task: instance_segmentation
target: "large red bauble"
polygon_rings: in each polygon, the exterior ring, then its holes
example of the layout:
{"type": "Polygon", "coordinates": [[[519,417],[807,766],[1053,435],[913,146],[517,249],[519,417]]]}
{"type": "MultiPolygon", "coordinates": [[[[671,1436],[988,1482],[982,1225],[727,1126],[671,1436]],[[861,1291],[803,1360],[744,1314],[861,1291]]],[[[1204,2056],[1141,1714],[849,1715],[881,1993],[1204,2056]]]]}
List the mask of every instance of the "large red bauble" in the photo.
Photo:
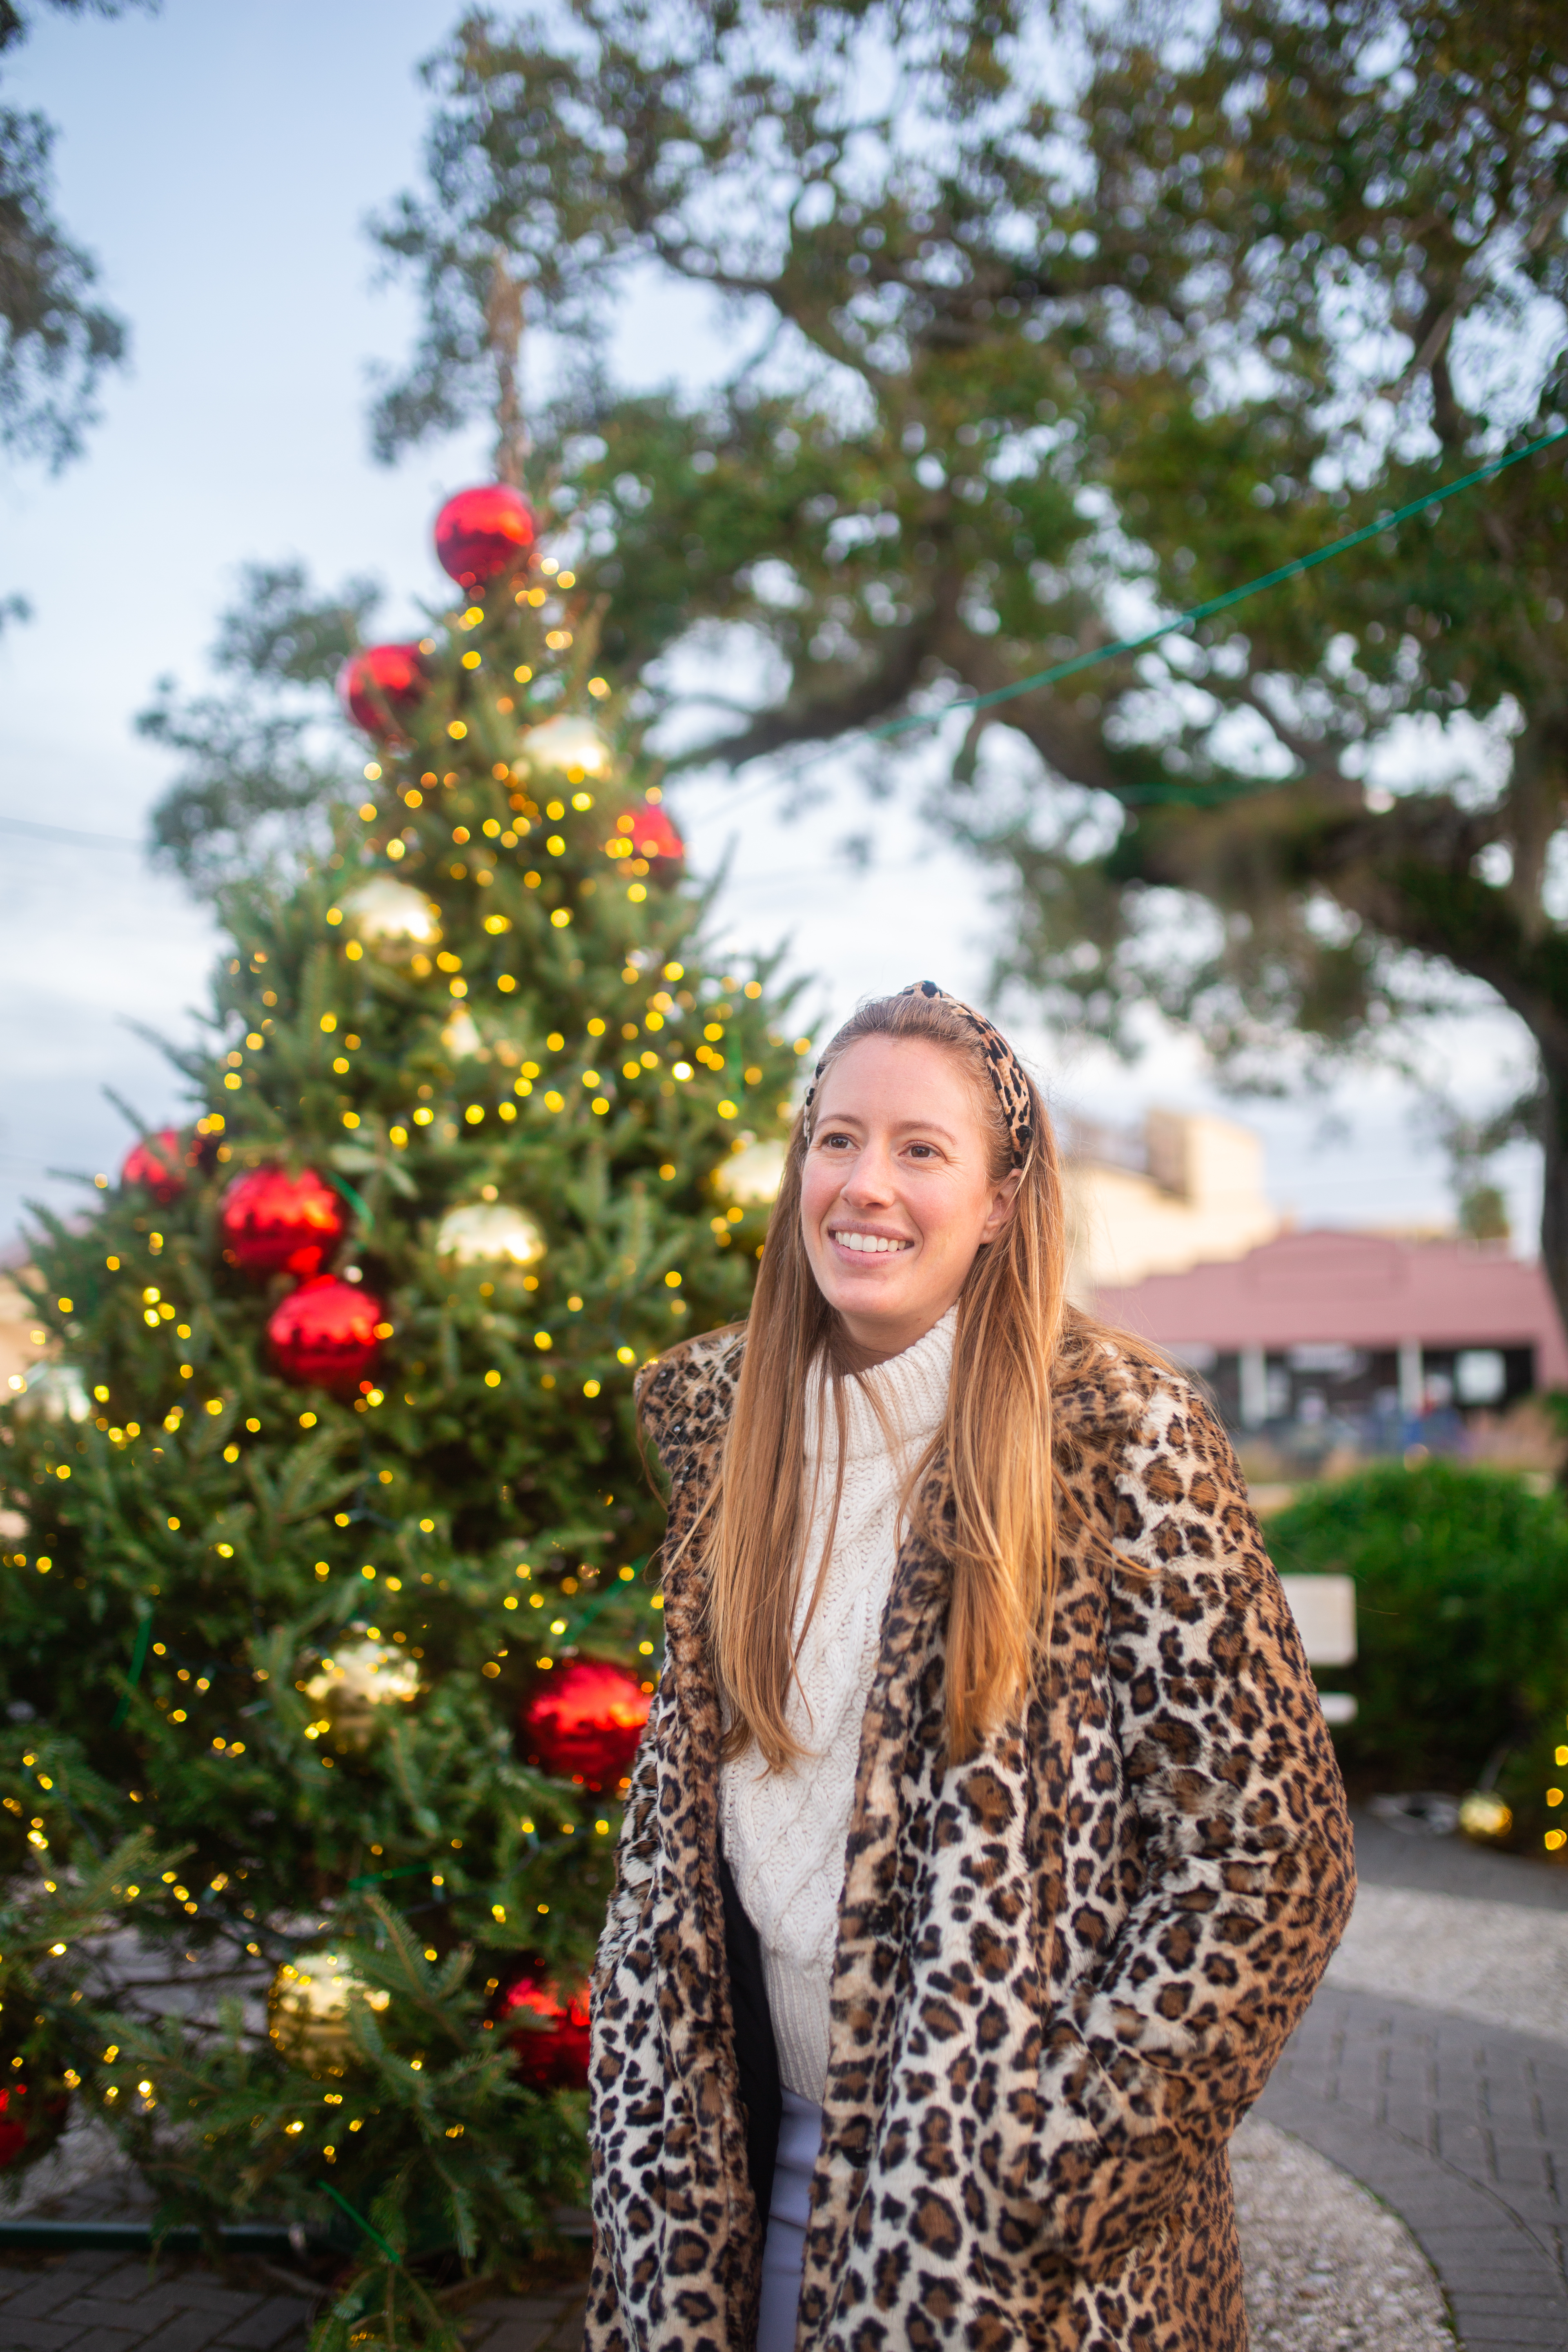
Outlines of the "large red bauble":
{"type": "Polygon", "coordinates": [[[195,1164],[176,1129],[166,1129],[142,1139],[126,1156],[121,1171],[121,1184],[140,1186],[147,1190],[159,1206],[169,1206],[185,1190],[188,1166],[195,1164]]]}
{"type": "Polygon", "coordinates": [[[399,733],[399,722],[408,718],[424,697],[427,683],[420,649],[416,644],[400,643],[374,646],[351,656],[342,665],[336,678],[339,697],[353,720],[370,734],[385,741],[399,733]]]}
{"type": "Polygon", "coordinates": [[[525,1699],[520,1714],[520,1730],[524,1755],[554,1778],[582,1780],[590,1789],[613,1788],[627,1773],[649,1712],[650,1694],[624,1667],[605,1660],[567,1659],[540,1677],[525,1699]]]}
{"type": "Polygon", "coordinates": [[[525,1958],[509,1981],[504,1978],[495,2003],[497,2029],[509,2034],[515,2074],[529,2087],[538,2090],[586,2088],[590,2047],[589,1987],[585,1981],[564,1997],[543,1966],[525,1958]],[[539,2025],[517,2025],[520,2013],[544,2021],[539,2025]]]}
{"type": "Polygon", "coordinates": [[[375,1327],[384,1319],[384,1304],[362,1287],[331,1276],[319,1276],[301,1283],[272,1313],[266,1328],[274,1360],[284,1376],[301,1385],[322,1387],[335,1393],[349,1393],[361,1385],[374,1365],[381,1348],[375,1327]]]}
{"type": "MultiPolygon", "coordinates": [[[[28,2137],[28,2121],[24,2101],[32,2105],[27,2084],[12,2075],[0,2088],[0,2169],[11,2166],[24,2154],[28,2137]]],[[[63,2127],[69,2104],[68,2097],[63,2094],[44,2100],[41,2116],[36,2119],[37,2143],[34,2153],[41,2154],[55,2142],[63,2127]]]]}
{"type": "Polygon", "coordinates": [[[226,1190],[218,1218],[227,1260],[250,1275],[287,1271],[304,1276],[314,1275],[344,1233],[346,1219],[342,1196],[309,1168],[296,1175],[270,1163],[237,1177],[226,1190]]]}
{"type": "Polygon", "coordinates": [[[666,811],[660,806],[647,806],[635,811],[632,835],[637,854],[651,862],[668,862],[672,865],[683,860],[686,853],[685,845],[666,811]]]}
{"type": "Polygon", "coordinates": [[[442,507],[434,529],[437,558],[450,576],[466,588],[478,589],[524,563],[539,538],[536,517],[520,492],[507,484],[492,484],[458,492],[442,507]]]}

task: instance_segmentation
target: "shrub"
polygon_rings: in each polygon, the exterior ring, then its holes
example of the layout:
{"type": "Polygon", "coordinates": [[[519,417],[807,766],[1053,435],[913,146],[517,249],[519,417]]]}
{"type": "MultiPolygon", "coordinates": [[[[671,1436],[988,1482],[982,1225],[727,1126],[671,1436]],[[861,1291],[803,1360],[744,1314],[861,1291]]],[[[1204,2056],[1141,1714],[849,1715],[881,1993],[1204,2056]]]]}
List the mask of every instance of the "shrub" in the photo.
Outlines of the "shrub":
{"type": "Polygon", "coordinates": [[[1269,1549],[1280,1573],[1349,1573],[1356,1586],[1359,1655],[1353,1667],[1319,1670],[1320,1687],[1353,1692],[1359,1706],[1354,1723],[1335,1728],[1335,1744],[1352,1792],[1427,1787],[1460,1791],[1474,1785],[1504,1748],[1503,1788],[1515,1808],[1517,1839],[1539,1851],[1545,1814],[1542,1751],[1550,1761],[1552,1731],[1568,1703],[1568,1515],[1559,1496],[1537,1496],[1514,1475],[1435,1460],[1412,1470],[1388,1464],[1307,1492],[1268,1522],[1269,1549]]]}

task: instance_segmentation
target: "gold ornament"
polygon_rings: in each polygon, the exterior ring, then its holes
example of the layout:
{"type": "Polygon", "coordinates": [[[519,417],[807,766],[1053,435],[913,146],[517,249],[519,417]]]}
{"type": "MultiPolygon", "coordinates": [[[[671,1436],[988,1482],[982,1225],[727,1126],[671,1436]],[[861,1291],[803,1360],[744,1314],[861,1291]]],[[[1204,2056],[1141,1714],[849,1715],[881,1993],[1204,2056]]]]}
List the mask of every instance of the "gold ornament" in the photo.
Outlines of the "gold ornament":
{"type": "Polygon", "coordinates": [[[17,1383],[18,1390],[13,1408],[19,1420],[81,1423],[91,1417],[92,1407],[83,1378],[74,1366],[55,1362],[35,1363],[17,1383]]]}
{"type": "Polygon", "coordinates": [[[342,1643],[303,1686],[303,1694],[324,1711],[324,1719],[310,1727],[308,1736],[328,1737],[340,1750],[367,1747],[376,1724],[377,1710],[394,1703],[409,1703],[418,1696],[420,1684],[416,1663],[405,1653],[370,1639],[356,1639],[342,1643]]]}
{"type": "Polygon", "coordinates": [[[521,752],[531,767],[539,773],[560,772],[574,782],[584,777],[601,778],[609,775],[615,763],[611,749],[595,724],[589,719],[563,713],[530,729],[521,739],[521,752]]]}
{"type": "Polygon", "coordinates": [[[1511,1810],[1505,1801],[1492,1791],[1475,1790],[1463,1797],[1458,1811],[1458,1825],[1463,1834],[1481,1842],[1495,1842],[1507,1838],[1514,1825],[1511,1810]]]}
{"type": "Polygon", "coordinates": [[[479,1054],[482,1045],[481,1035],[467,1006],[459,1006],[455,1009],[440,1033],[443,1045],[453,1059],[463,1059],[479,1054]]]}
{"type": "Polygon", "coordinates": [[[545,1244],[536,1226],[523,1212],[508,1204],[497,1202],[457,1206],[446,1213],[436,1232],[437,1254],[455,1258],[460,1265],[505,1261],[524,1269],[545,1255],[545,1244]]]}
{"type": "Polygon", "coordinates": [[[348,893],[342,900],[342,911],[362,940],[394,955],[437,945],[442,935],[437,912],[423,892],[411,886],[384,877],[373,877],[348,893]]]}
{"type": "Polygon", "coordinates": [[[769,1204],[775,1199],[782,1181],[786,1160],[786,1147],[778,1140],[760,1140],[747,1144],[714,1171],[715,1190],[740,1206],[769,1204]]]}
{"type": "Polygon", "coordinates": [[[311,2072],[340,2071],[353,2053],[349,2021],[352,2003],[358,1999],[374,2012],[384,2011],[391,1998],[386,1990],[366,1988],[342,1956],[325,1950],[300,1954],[294,1962],[281,1965],[273,1977],[268,1998],[268,2032],[279,2053],[291,2063],[311,2072]]]}

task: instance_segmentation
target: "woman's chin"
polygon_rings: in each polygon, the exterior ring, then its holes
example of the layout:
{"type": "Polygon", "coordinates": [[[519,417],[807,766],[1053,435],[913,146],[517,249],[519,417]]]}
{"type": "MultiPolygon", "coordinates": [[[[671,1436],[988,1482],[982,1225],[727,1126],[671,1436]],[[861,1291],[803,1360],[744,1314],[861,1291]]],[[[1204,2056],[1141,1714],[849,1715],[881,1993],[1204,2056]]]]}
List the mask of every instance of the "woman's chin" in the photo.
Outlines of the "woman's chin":
{"type": "Polygon", "coordinates": [[[857,1313],[900,1318],[909,1311],[910,1286],[886,1264],[862,1267],[835,1263],[827,1282],[822,1286],[830,1304],[842,1313],[857,1313]]]}

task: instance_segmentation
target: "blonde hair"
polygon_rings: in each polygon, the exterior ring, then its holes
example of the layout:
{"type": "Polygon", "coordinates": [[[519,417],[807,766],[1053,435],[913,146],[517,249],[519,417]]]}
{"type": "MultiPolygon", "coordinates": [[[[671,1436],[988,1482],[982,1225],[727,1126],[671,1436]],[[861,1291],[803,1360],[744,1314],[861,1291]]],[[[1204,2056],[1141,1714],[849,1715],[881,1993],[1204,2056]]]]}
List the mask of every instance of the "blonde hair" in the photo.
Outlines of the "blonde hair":
{"type": "MultiPolygon", "coordinates": [[[[1066,1258],[1060,1169],[1039,1091],[1026,1076],[1033,1141],[1005,1225],[975,1256],[960,1295],[952,1379],[942,1423],[904,1489],[909,1521],[951,1564],[951,1589],[946,1643],[946,1730],[950,1756],[960,1760],[1022,1701],[1050,1618],[1054,1577],[1052,1371],[1063,1325],[1066,1258]]],[[[732,1755],[754,1738],[770,1769],[779,1769],[801,1751],[784,1715],[797,1648],[793,1635],[807,1515],[802,1495],[808,1374],[820,1360],[832,1375],[842,1429],[842,1380],[856,1376],[844,1360],[837,1319],[813,1277],[801,1229],[800,1199],[808,1138],[804,1115],[794,1127],[748,1323],[742,1370],[717,1478],[701,1522],[710,1651],[731,1718],[724,1751],[732,1755]]],[[[931,1041],[963,1062],[988,1139],[989,1181],[1000,1185],[1013,1169],[1013,1145],[975,1031],[952,1000],[908,994],[879,999],[862,1006],[829,1044],[821,1074],[855,1044],[873,1036],[931,1041]]]]}

